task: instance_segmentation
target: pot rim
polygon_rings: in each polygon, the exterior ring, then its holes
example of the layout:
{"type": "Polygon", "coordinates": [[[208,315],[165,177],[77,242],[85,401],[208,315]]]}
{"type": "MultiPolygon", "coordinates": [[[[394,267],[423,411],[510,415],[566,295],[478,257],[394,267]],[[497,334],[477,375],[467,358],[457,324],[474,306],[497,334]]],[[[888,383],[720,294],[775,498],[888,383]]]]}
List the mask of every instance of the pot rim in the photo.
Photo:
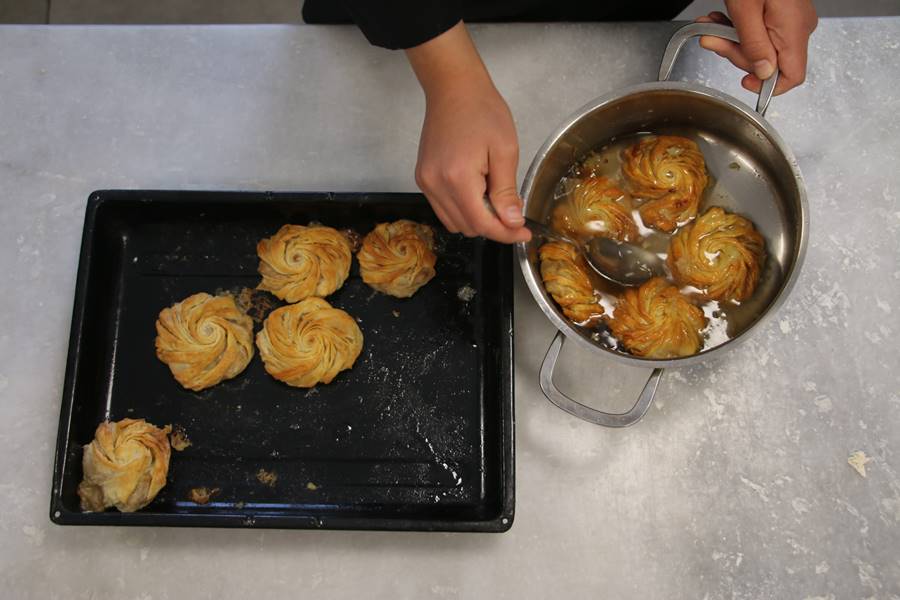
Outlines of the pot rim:
{"type": "Polygon", "coordinates": [[[515,245],[522,274],[537,304],[557,329],[579,345],[624,364],[650,368],[663,368],[684,367],[720,356],[745,341],[769,319],[786,300],[798,279],[807,252],[809,223],[809,209],[805,183],[795,156],[776,130],[760,115],[746,104],[728,94],[702,85],[684,82],[658,81],[634,85],[602,95],[585,104],[569,115],[536,152],[523,181],[521,193],[526,211],[537,170],[551,149],[573,125],[595,110],[629,96],[656,91],[678,91],[705,97],[724,104],[765,131],[787,162],[794,176],[799,194],[800,216],[800,230],[792,267],[786,275],[780,290],[754,323],[735,337],[710,350],[684,357],[668,359],[640,358],[603,347],[584,338],[569,321],[560,315],[558,310],[544,298],[544,286],[534,275],[528,261],[526,243],[520,242],[515,245]]]}

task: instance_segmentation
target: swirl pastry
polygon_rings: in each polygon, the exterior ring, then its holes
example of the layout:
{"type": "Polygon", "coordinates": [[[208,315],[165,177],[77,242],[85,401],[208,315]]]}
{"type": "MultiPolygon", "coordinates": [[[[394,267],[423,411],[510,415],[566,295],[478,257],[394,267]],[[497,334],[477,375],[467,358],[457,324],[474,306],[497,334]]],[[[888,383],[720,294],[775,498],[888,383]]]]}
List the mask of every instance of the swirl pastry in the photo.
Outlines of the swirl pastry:
{"type": "Polygon", "coordinates": [[[259,268],[262,280],[258,288],[272,293],[280,299],[293,303],[312,296],[324,297],[329,295],[341,287],[348,276],[352,259],[350,243],[345,236],[333,228],[322,226],[284,225],[274,236],[261,240],[257,245],[257,253],[260,259],[259,268]]]}
{"type": "Polygon", "coordinates": [[[157,357],[168,365],[174,377],[183,387],[195,391],[199,391],[236,376],[244,370],[254,355],[252,339],[253,321],[238,308],[232,295],[211,296],[205,293],[198,293],[160,312],[156,325],[157,335],[155,344],[157,357]]]}
{"type": "Polygon", "coordinates": [[[697,144],[689,139],[676,136],[646,137],[625,150],[623,155],[622,170],[635,195],[647,200],[638,210],[645,224],[665,232],[673,232],[675,228],[696,216],[700,199],[708,182],[704,158],[697,144]]]}
{"type": "Polygon", "coordinates": [[[554,208],[551,221],[552,228],[577,238],[585,239],[595,236],[603,236],[622,241],[630,241],[638,237],[637,227],[627,209],[620,202],[627,195],[608,178],[592,176],[577,182],[570,190],[566,198],[554,208]]]}
{"type": "Polygon", "coordinates": [[[676,281],[680,284],[693,286],[700,289],[705,297],[715,300],[742,302],[753,294],[759,279],[761,267],[765,258],[765,241],[749,220],[741,216],[729,213],[718,207],[712,207],[692,223],[679,230],[671,239],[667,263],[676,281]]]}
{"type": "Polygon", "coordinates": [[[149,504],[165,485],[171,452],[168,437],[172,427],[158,428],[142,419],[127,418],[117,422],[104,422],[97,427],[94,439],[83,449],[83,479],[78,488],[82,510],[93,512],[102,511],[112,506],[123,512],[134,512],[149,504]]]}
{"type": "Polygon", "coordinates": [[[658,276],[646,282],[638,288],[629,288],[618,301],[612,317],[607,317],[607,323],[614,336],[634,355],[649,358],[670,358],[692,355],[700,350],[702,342],[701,330],[706,326],[706,320],[701,309],[695,306],[674,287],[658,276]]]}
{"type": "Polygon", "coordinates": [[[362,279],[371,287],[388,295],[403,298],[409,297],[434,277],[436,257],[433,251],[434,243],[434,235],[431,227],[408,220],[399,220],[392,223],[382,223],[366,236],[357,255],[362,279]]]}
{"type": "Polygon", "coordinates": [[[595,324],[603,313],[603,308],[594,292],[588,271],[589,267],[573,245],[559,242],[548,242],[541,246],[539,250],[541,277],[548,292],[560,307],[564,315],[576,323],[583,325],[595,324]]]}
{"type": "Polygon", "coordinates": [[[299,303],[282,307],[272,312],[265,321],[262,330],[257,334],[256,341],[267,372],[275,378],[295,387],[310,388],[321,382],[330,383],[339,372],[351,368],[362,349],[363,335],[354,319],[342,310],[334,308],[325,300],[318,298],[309,298],[299,303]]]}

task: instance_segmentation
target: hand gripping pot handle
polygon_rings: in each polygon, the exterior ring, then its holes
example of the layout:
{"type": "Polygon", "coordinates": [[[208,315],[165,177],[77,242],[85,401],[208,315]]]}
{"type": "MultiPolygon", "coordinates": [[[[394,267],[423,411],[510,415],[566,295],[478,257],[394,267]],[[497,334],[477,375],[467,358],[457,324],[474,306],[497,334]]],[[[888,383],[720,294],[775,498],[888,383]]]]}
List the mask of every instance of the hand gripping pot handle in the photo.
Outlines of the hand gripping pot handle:
{"type": "Polygon", "coordinates": [[[608,413],[584,405],[568,397],[557,388],[553,380],[555,367],[565,340],[565,336],[562,332],[558,332],[550,346],[542,364],[539,378],[542,391],[548,399],[559,408],[572,415],[591,423],[608,427],[627,427],[639,421],[650,408],[658,387],[664,369],[658,368],[653,370],[634,406],[625,413],[608,413]]]}
{"type": "MultiPolygon", "coordinates": [[[[659,81],[668,81],[676,59],[684,44],[693,37],[702,36],[712,36],[722,38],[739,43],[739,39],[735,28],[725,25],[712,23],[692,23],[677,30],[670,40],[664,53],[659,72],[659,81]]],[[[774,92],[780,74],[777,67],[774,74],[763,82],[757,101],[756,110],[760,115],[764,116],[774,92]]]]}

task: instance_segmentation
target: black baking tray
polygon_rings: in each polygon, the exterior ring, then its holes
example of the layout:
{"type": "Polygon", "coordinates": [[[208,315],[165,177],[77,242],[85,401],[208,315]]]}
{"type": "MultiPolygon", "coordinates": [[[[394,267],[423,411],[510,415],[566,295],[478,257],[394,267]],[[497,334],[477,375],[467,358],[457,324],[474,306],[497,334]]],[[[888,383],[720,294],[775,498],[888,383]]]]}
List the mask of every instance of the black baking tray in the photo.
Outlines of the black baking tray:
{"type": "Polygon", "coordinates": [[[450,234],[440,227],[423,196],[416,194],[190,192],[178,191],[97,191],[88,198],[78,275],[57,445],[50,515],[57,524],[475,531],[502,532],[512,525],[514,510],[514,460],[512,330],[512,260],[510,247],[450,234]],[[154,354],[155,320],[161,309],[196,292],[235,291],[258,284],[256,243],[286,223],[318,222],[364,234],[377,223],[405,217],[434,225],[437,233],[437,276],[410,299],[398,299],[374,292],[360,280],[356,262],[345,285],[327,300],[357,318],[366,342],[355,366],[330,383],[308,390],[292,388],[267,376],[257,353],[244,374],[199,393],[183,390],[154,354]],[[136,513],[82,513],[76,491],[82,476],[81,453],[100,421],[127,417],[183,427],[194,445],[172,455],[167,484],[151,504],[136,513]],[[220,487],[221,493],[202,507],[188,500],[191,487],[220,487]],[[275,486],[262,485],[255,475],[260,468],[278,474],[275,486]]]}

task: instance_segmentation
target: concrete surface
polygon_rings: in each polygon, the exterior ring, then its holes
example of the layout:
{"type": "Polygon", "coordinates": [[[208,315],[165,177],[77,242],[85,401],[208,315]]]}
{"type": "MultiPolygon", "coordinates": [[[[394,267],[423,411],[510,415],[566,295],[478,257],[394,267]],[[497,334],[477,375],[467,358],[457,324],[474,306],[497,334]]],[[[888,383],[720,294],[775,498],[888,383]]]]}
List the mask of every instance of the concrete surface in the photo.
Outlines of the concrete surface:
{"type": "MultiPolygon", "coordinates": [[[[900,368],[897,339],[900,308],[900,169],[899,19],[824,21],[812,40],[809,83],[772,103],[768,117],[796,153],[808,184],[813,229],[806,266],[789,302],[754,339],[716,362],[665,374],[654,409],[634,428],[615,432],[580,422],[549,405],[537,387],[537,370],[553,331],[519,280],[516,299],[517,515],[512,531],[501,535],[69,528],[52,525],[46,516],[83,211],[88,193],[97,188],[140,188],[410,191],[424,101],[401,54],[372,49],[354,28],[261,27],[0,27],[0,263],[7,291],[0,298],[0,532],[0,586],[18,598],[241,598],[251,597],[484,598],[900,598],[900,368]],[[858,449],[872,457],[865,480],[847,465],[847,456],[858,449]]],[[[595,95],[652,78],[671,25],[484,26],[474,28],[477,41],[519,125],[523,174],[535,150],[566,115],[595,95]]],[[[631,401],[646,373],[615,366],[567,346],[560,385],[577,397],[608,396],[606,407],[631,401]]],[[[738,73],[722,61],[693,49],[681,64],[680,74],[737,94],[738,73]]]]}

